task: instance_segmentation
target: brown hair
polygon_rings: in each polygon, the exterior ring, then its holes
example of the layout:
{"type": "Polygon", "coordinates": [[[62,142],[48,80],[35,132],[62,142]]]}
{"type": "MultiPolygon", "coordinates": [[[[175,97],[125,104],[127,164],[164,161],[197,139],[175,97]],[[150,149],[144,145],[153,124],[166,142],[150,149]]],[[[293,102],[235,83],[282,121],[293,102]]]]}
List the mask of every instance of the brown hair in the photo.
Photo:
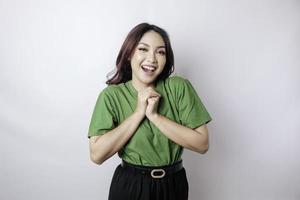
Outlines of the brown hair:
{"type": "Polygon", "coordinates": [[[116,62],[116,69],[109,73],[107,76],[109,78],[105,83],[109,85],[113,84],[124,83],[132,79],[132,72],[129,60],[137,45],[140,40],[145,33],[152,30],[156,32],[161,35],[165,44],[166,48],[166,62],[163,71],[159,75],[156,80],[164,79],[168,77],[173,73],[174,69],[174,57],[170,42],[169,37],[166,31],[161,28],[157,26],[146,23],[141,23],[136,26],[130,31],[125,40],[119,52],[116,62]],[[115,72],[115,73],[110,79],[109,75],[115,72]]]}

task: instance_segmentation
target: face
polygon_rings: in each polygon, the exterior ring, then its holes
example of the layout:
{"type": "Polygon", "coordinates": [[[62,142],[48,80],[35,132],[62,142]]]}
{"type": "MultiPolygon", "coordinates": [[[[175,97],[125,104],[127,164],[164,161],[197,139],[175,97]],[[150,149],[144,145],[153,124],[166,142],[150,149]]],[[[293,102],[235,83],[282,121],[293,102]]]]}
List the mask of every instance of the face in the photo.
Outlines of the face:
{"type": "Polygon", "coordinates": [[[148,31],[150,32],[146,32],[138,43],[130,60],[132,71],[132,81],[137,84],[141,84],[147,86],[153,84],[157,77],[163,70],[166,62],[166,51],[165,44],[162,37],[158,33],[153,31],[148,31]]]}

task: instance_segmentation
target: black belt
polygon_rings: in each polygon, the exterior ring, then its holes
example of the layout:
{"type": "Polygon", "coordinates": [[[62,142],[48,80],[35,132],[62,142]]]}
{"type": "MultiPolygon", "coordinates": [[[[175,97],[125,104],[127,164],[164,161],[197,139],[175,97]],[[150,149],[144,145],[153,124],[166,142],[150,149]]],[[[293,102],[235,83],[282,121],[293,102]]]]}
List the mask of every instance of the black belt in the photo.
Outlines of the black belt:
{"type": "Polygon", "coordinates": [[[173,174],[179,171],[183,168],[182,160],[181,160],[177,162],[172,165],[165,166],[159,167],[152,167],[136,165],[125,162],[127,161],[122,160],[121,166],[124,168],[138,172],[142,174],[151,176],[153,178],[163,178],[163,177],[168,175],[173,174]]]}

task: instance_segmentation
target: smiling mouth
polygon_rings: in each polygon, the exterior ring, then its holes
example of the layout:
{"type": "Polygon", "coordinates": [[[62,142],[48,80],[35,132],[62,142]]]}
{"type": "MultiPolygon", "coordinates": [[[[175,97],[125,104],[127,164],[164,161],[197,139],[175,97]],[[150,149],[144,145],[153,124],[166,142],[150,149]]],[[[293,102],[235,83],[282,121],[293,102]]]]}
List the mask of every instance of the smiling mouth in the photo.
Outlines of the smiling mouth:
{"type": "Polygon", "coordinates": [[[153,66],[143,65],[141,67],[144,71],[149,73],[150,72],[151,73],[155,71],[156,69],[157,68],[153,66]]]}

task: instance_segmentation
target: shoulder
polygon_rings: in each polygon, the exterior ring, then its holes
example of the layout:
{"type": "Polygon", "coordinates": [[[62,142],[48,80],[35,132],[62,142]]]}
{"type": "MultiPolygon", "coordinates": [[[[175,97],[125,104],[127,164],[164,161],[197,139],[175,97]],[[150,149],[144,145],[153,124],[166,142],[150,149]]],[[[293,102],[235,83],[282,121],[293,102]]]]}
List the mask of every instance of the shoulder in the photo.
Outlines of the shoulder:
{"type": "Polygon", "coordinates": [[[186,78],[182,76],[174,75],[175,76],[168,77],[166,80],[166,81],[171,83],[172,84],[177,84],[184,83],[186,80],[186,78]]]}
{"type": "Polygon", "coordinates": [[[173,94],[178,98],[182,97],[186,95],[188,96],[191,95],[197,95],[197,93],[191,81],[186,78],[182,76],[176,76],[178,75],[167,78],[167,79],[165,83],[165,87],[170,89],[171,93],[173,94]]]}
{"type": "Polygon", "coordinates": [[[114,101],[114,99],[117,99],[120,93],[121,87],[120,89],[120,85],[107,85],[106,87],[99,92],[98,99],[105,101],[114,101]]]}
{"type": "Polygon", "coordinates": [[[189,84],[188,78],[187,80],[185,77],[176,75],[175,76],[169,77],[165,80],[165,84],[169,86],[171,88],[175,89],[179,89],[184,87],[188,84],[189,84]]]}
{"type": "Polygon", "coordinates": [[[111,85],[106,86],[100,93],[101,94],[111,96],[109,95],[113,95],[120,92],[121,91],[122,83],[121,84],[117,84],[111,85]]]}

